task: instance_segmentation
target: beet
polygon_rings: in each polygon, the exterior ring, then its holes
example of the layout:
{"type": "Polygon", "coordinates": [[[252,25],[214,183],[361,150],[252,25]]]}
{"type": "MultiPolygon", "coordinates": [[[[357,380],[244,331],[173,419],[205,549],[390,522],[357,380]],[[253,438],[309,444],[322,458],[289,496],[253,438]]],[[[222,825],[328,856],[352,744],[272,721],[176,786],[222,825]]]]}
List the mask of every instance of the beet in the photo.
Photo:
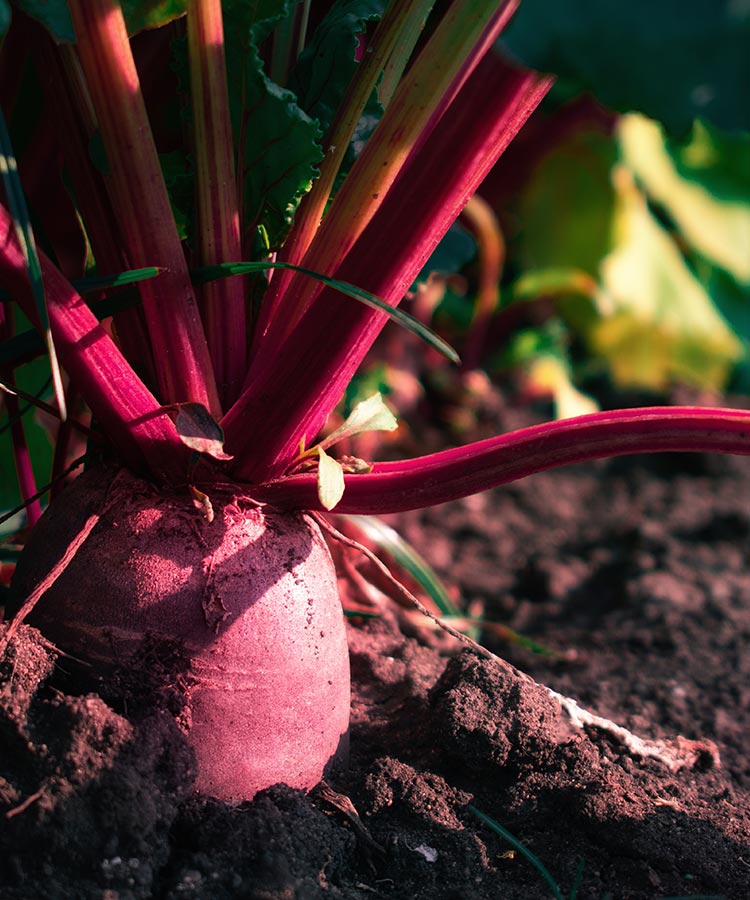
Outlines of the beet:
{"type": "Polygon", "coordinates": [[[19,603],[56,563],[92,511],[103,510],[101,518],[61,576],[41,599],[29,620],[64,651],[101,667],[135,660],[144,640],[175,643],[186,663],[178,679],[185,703],[183,721],[198,764],[197,791],[227,800],[249,799],[259,790],[279,782],[309,790],[345,751],[349,714],[349,662],[343,618],[331,555],[316,524],[300,514],[279,513],[256,504],[238,488],[226,485],[209,490],[213,516],[194,506],[187,489],[159,488],[122,470],[94,469],[78,478],[52,506],[36,527],[17,568],[12,590],[19,603]]]}

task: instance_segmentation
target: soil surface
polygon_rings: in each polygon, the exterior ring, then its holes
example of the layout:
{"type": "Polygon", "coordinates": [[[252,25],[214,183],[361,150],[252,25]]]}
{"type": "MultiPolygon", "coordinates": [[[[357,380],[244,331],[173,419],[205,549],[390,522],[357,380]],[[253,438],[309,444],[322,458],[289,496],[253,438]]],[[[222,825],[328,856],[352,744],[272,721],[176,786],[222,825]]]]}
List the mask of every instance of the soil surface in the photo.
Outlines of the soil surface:
{"type": "MultiPolygon", "coordinates": [[[[482,644],[540,682],[634,732],[681,754],[682,768],[626,747],[621,737],[596,727],[578,728],[545,690],[506,667],[459,645],[390,603],[374,618],[350,618],[353,694],[350,769],[306,796],[280,785],[234,807],[192,794],[193,760],[153,667],[150,685],[134,684],[132,668],[106,683],[88,683],[32,629],[23,627],[0,665],[0,899],[5,900],[182,900],[345,898],[349,900],[569,900],[652,900],[688,897],[750,899],[750,572],[748,568],[750,460],[686,455],[630,458],[548,473],[460,502],[391,518],[391,523],[425,556],[474,613],[546,647],[546,655],[502,638],[495,626],[480,633],[482,644]],[[509,838],[493,830],[492,822],[506,830],[547,869],[547,878],[509,838]]],[[[516,425],[510,412],[494,428],[516,425]]]]}

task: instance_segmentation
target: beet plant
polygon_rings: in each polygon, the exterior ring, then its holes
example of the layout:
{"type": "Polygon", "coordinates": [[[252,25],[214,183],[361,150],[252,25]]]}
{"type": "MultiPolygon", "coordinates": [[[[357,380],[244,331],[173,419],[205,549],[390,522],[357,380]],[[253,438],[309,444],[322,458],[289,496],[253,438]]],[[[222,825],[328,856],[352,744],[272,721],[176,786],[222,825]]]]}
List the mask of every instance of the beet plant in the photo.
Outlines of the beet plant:
{"type": "Polygon", "coordinates": [[[84,435],[88,470],[60,493],[42,519],[21,418],[14,419],[14,451],[28,523],[35,526],[18,566],[12,592],[18,611],[3,642],[26,614],[63,650],[100,667],[144,658],[143,645],[177,647],[184,661],[179,680],[187,708],[182,721],[198,760],[198,790],[225,799],[242,799],[277,781],[309,789],[345,750],[349,710],[348,658],[332,560],[315,517],[330,511],[374,515],[441,503],[555,466],[623,453],[674,451],[750,452],[750,415],[740,410],[668,407],[603,412],[538,426],[415,459],[385,463],[334,457],[329,448],[360,430],[394,428],[394,420],[377,396],[360,405],[338,430],[326,424],[379,331],[394,318],[451,356],[451,350],[397,308],[443,235],[551,86],[552,79],[502,62],[492,46],[518,6],[517,0],[455,0],[431,14],[431,0],[289,4],[283,0],[189,0],[166,3],[60,0],[14,5],[0,60],[6,202],[0,209],[1,373],[11,415],[25,402],[13,372],[46,348],[55,388],[56,448],[53,484],[66,473],[68,448],[84,435]]]}

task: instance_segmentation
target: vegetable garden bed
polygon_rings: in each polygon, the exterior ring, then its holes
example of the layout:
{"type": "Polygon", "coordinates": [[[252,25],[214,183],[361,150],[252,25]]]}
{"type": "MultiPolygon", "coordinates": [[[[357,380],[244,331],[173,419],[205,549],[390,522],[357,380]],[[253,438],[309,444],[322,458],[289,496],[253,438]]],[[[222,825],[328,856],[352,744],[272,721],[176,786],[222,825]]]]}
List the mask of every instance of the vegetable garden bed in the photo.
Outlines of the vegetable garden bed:
{"type": "Polygon", "coordinates": [[[33,631],[23,629],[2,673],[2,898],[274,898],[437,898],[533,900],[557,896],[530,860],[478,817],[473,808],[506,829],[542,862],[566,899],[710,897],[744,900],[750,888],[750,776],[746,737],[750,729],[750,609],[747,564],[749,466],[745,458],[689,456],[636,457],[545,473],[465,501],[393,517],[400,530],[486,618],[507,624],[555,653],[548,657],[483,636],[483,643],[533,677],[647,738],[702,741],[693,766],[670,772],[661,762],[635,759],[608,735],[570,735],[550,711],[546,694],[504,680],[490,662],[446,642],[406,636],[389,617],[349,620],[353,689],[350,768],[308,796],[281,786],[238,806],[191,798],[192,761],[174,721],[177,692],[169,690],[169,662],[161,655],[148,685],[131,683],[132,668],[97,686],[80,680],[70,659],[51,660],[33,631]],[[135,694],[155,702],[136,718],[127,718],[135,694]]]}

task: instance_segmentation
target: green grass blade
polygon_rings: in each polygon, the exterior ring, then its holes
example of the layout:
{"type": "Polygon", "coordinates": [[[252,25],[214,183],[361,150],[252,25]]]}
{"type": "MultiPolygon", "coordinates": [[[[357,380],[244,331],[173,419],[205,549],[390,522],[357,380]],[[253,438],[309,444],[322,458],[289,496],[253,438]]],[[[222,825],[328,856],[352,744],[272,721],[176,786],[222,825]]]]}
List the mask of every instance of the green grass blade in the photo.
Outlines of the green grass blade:
{"type": "MultiPolygon", "coordinates": [[[[103,290],[128,286],[157,276],[164,270],[158,267],[150,267],[139,269],[129,270],[110,276],[78,279],[71,282],[74,288],[83,296],[103,290]]],[[[33,329],[15,335],[0,343],[0,366],[15,366],[43,353],[45,348],[43,338],[33,329]]],[[[100,321],[126,309],[138,306],[141,302],[139,294],[133,291],[123,293],[99,301],[90,307],[100,321]]],[[[0,291],[0,301],[10,299],[8,293],[0,291]]]]}
{"type": "Polygon", "coordinates": [[[140,282],[156,277],[165,270],[161,267],[148,267],[124,271],[111,276],[97,277],[89,277],[72,281],[71,283],[79,294],[83,295],[111,288],[115,288],[140,282]]]}
{"type": "Polygon", "coordinates": [[[506,840],[509,844],[526,858],[536,869],[549,886],[556,900],[565,900],[557,883],[538,857],[502,826],[494,820],[471,805],[467,809],[493,831],[506,840]]]}
{"type": "Polygon", "coordinates": [[[302,267],[282,262],[239,262],[202,267],[191,272],[193,284],[201,284],[215,279],[237,275],[261,272],[268,269],[283,269],[292,270],[316,280],[333,289],[372,308],[384,313],[406,330],[419,337],[451,361],[458,364],[460,359],[456,351],[429,328],[413,317],[399,309],[389,305],[376,296],[352,284],[332,278],[302,267]]]}
{"type": "Polygon", "coordinates": [[[17,236],[25,260],[36,310],[39,318],[45,344],[49,358],[55,395],[61,421],[66,421],[67,413],[62,378],[50,329],[40,263],[25,197],[18,172],[17,162],[10,139],[4,116],[0,110],[0,170],[17,236]]]}
{"type": "Polygon", "coordinates": [[[379,548],[389,553],[402,568],[406,570],[425,591],[439,609],[442,616],[460,617],[462,615],[453,602],[436,574],[426,561],[392,528],[376,517],[355,515],[348,515],[343,518],[352,522],[379,548]]]}
{"type": "Polygon", "coordinates": [[[582,880],[585,862],[583,858],[581,858],[578,863],[570,893],[569,900],[577,900],[578,893],[582,880]]]}

